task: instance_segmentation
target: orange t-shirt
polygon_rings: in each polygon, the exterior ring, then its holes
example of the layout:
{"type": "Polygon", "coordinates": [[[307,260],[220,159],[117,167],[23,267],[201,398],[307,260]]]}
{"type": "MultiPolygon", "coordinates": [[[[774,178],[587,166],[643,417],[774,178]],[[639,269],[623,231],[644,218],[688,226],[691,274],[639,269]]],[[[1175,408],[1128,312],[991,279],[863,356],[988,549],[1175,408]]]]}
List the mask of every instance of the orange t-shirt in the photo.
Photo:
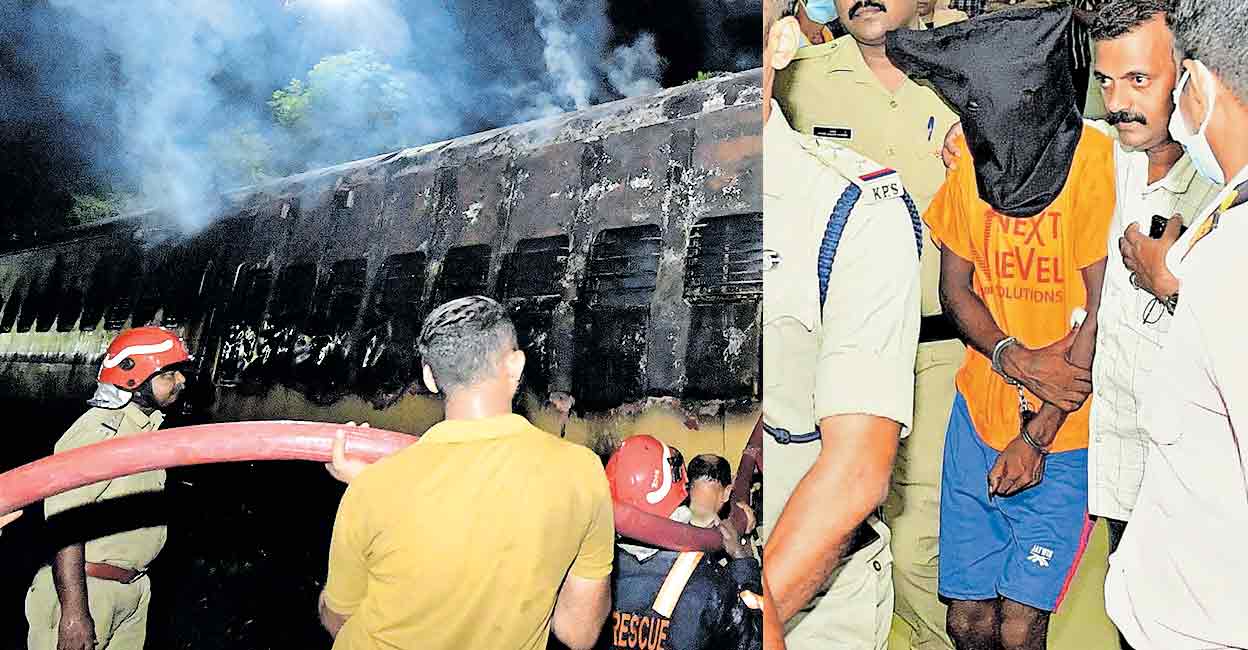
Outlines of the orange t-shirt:
{"type": "MultiPolygon", "coordinates": [[[[1001,329],[1029,348],[1044,347],[1064,337],[1070,330],[1072,311],[1086,305],[1086,291],[1081,270],[1105,258],[1115,199],[1113,142],[1105,135],[1085,125],[1063,192],[1042,213],[1027,219],[1011,218],[996,212],[978,196],[975,170],[964,142],[959,165],[949,175],[923,217],[938,244],[974,264],[973,287],[1001,329]]],[[[1002,451],[1020,432],[1018,391],[992,370],[990,359],[968,346],[966,357],[956,379],[977,432],[987,445],[1002,451]]],[[[1050,450],[1056,452],[1088,448],[1088,405],[1087,401],[1079,410],[1068,415],[1050,450]]],[[[1028,391],[1027,396],[1032,409],[1039,408],[1040,400],[1028,391]]]]}

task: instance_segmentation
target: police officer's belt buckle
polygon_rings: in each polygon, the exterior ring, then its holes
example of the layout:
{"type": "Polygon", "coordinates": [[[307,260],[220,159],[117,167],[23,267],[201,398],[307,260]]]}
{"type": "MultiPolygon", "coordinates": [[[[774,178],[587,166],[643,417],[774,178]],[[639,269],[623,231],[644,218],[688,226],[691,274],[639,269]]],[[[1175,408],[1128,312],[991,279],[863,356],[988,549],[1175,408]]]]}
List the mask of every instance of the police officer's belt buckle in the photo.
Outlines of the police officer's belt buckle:
{"type": "Polygon", "coordinates": [[[820,439],[821,435],[817,429],[811,432],[794,434],[786,429],[778,427],[774,427],[764,423],[763,427],[766,432],[773,437],[778,444],[800,444],[812,442],[820,439]]]}

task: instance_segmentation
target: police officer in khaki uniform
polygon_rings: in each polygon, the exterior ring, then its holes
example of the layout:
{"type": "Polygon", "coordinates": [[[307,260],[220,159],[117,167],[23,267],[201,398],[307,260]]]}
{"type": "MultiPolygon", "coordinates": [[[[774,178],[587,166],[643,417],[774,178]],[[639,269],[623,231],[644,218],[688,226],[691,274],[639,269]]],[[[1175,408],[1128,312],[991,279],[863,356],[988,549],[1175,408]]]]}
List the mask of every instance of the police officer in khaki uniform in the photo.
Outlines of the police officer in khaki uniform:
{"type": "MultiPolygon", "coordinates": [[[[57,551],[51,567],[43,567],[37,574],[27,596],[28,650],[143,650],[151,591],[146,569],[162,549],[167,537],[165,525],[152,525],[145,513],[132,511],[145,496],[163,491],[166,478],[165,471],[151,471],[85,486],[45,499],[45,513],[59,543],[66,544],[57,551]],[[128,512],[121,513],[102,506],[105,501],[122,498],[128,512]],[[125,526],[133,516],[134,527],[125,526]]],[[[92,405],[55,444],[56,453],[107,440],[159,429],[164,417],[160,409],[173,405],[186,382],[183,370],[191,359],[175,332],[156,327],[142,327],[122,332],[110,345],[103,360],[92,405]]]]}
{"type": "MultiPolygon", "coordinates": [[[[940,154],[944,136],[958,118],[931,88],[908,78],[885,57],[884,34],[916,20],[916,0],[836,0],[840,19],[850,34],[823,45],[799,49],[791,65],[777,74],[775,96],[796,130],[822,141],[844,145],[900,173],[921,214],[946,178],[940,154]]],[[[925,231],[921,263],[922,321],[915,370],[913,432],[900,447],[884,517],[892,531],[895,561],[892,572],[896,593],[896,613],[913,628],[912,647],[916,650],[952,649],[945,630],[945,608],[937,596],[940,475],[945,431],[954,397],[954,377],[966,353],[953,324],[941,313],[938,291],[940,254],[925,231]]]]}
{"type": "MultiPolygon", "coordinates": [[[[764,493],[765,580],[789,648],[885,648],[892,615],[889,532],[872,514],[884,499],[899,438],[908,431],[913,411],[913,374],[919,322],[919,226],[917,211],[898,174],[829,139],[801,134],[791,128],[777,104],[769,101],[771,71],[787,63],[799,41],[797,21],[787,17],[771,27],[764,55],[764,248],[764,426],[769,435],[764,441],[768,469],[764,493]]],[[[780,647],[773,628],[768,627],[767,647],[780,647]]],[[[778,13],[774,3],[768,2],[765,21],[778,13]]]]}
{"type": "Polygon", "coordinates": [[[919,30],[928,30],[967,20],[968,16],[965,12],[950,8],[948,0],[918,0],[916,13],[909,26],[910,29],[919,30]]]}

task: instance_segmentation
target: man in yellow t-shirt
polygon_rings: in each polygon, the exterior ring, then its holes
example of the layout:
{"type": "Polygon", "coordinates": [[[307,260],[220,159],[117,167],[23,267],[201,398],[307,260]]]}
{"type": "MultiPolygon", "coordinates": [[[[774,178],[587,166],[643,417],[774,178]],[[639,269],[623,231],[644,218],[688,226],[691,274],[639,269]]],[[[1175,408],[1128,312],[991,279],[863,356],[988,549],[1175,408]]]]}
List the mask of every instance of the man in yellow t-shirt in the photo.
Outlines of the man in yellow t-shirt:
{"type": "Polygon", "coordinates": [[[351,481],[339,508],[330,549],[328,580],[319,605],[322,622],[335,638],[335,650],[408,649],[545,649],[551,632],[572,650],[592,648],[610,609],[609,579],[614,555],[614,521],[608,485],[600,459],[590,450],[549,435],[510,411],[525,363],[524,353],[517,348],[514,328],[503,307],[489,298],[474,296],[449,302],[434,310],[425,321],[418,343],[427,387],[445,394],[446,420],[429,429],[417,443],[368,467],[351,481]]]}
{"type": "Polygon", "coordinates": [[[969,345],[956,381],[958,392],[947,429],[942,478],[941,522],[940,541],[939,593],[949,601],[948,630],[958,648],[1012,647],[1039,650],[1046,647],[1048,622],[1072,577],[1090,532],[1087,504],[1088,393],[1108,230],[1114,206],[1113,143],[1105,134],[1083,125],[1077,110],[1061,36],[1071,16],[1069,7],[1005,11],[935,31],[889,35],[887,54],[908,74],[929,78],[940,93],[960,110],[966,135],[960,154],[975,164],[958,164],[930,205],[924,217],[941,249],[941,298],[969,345]],[[1081,326],[1071,332],[1071,320],[1085,313],[1081,326]]]}

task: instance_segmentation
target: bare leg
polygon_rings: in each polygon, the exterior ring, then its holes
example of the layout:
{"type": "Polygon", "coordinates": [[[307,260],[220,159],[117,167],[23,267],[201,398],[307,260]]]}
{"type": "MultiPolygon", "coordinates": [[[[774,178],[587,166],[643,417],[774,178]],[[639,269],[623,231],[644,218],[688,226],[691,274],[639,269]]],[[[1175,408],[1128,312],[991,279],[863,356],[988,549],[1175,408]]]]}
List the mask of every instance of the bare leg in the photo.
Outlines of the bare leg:
{"type": "Polygon", "coordinates": [[[1002,650],[1044,650],[1047,645],[1047,632],[1051,613],[1004,598],[1001,602],[1000,642],[1002,650]]]}
{"type": "Polygon", "coordinates": [[[986,601],[962,601],[954,600],[949,602],[946,620],[946,629],[957,650],[996,650],[999,646],[999,601],[994,599],[986,601]]]}

